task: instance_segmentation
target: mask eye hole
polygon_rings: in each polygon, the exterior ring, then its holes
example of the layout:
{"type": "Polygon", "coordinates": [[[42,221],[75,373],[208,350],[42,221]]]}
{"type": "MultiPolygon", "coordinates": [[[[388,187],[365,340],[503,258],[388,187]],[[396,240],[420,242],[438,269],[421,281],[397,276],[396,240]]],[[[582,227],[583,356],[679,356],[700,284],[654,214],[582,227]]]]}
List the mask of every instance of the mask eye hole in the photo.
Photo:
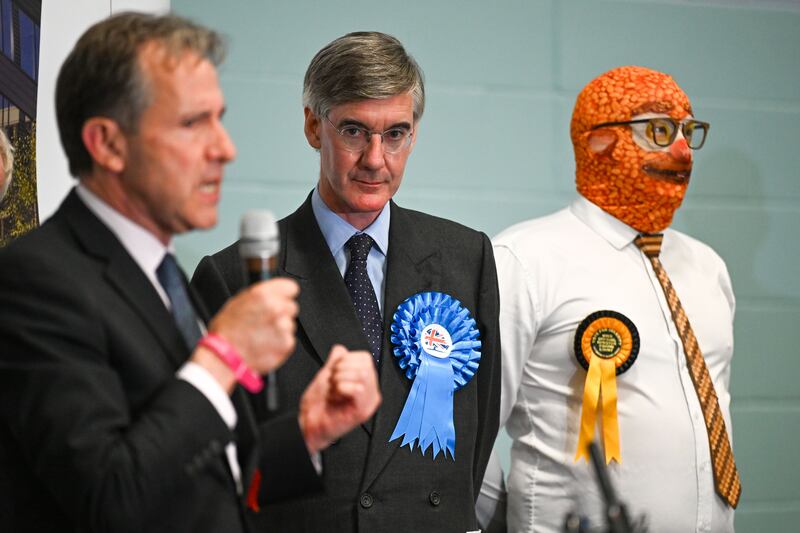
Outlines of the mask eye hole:
{"type": "Polygon", "coordinates": [[[657,145],[663,147],[669,146],[674,138],[676,129],[676,126],[674,122],[668,119],[662,118],[653,118],[648,121],[646,130],[648,138],[649,138],[657,145]]]}

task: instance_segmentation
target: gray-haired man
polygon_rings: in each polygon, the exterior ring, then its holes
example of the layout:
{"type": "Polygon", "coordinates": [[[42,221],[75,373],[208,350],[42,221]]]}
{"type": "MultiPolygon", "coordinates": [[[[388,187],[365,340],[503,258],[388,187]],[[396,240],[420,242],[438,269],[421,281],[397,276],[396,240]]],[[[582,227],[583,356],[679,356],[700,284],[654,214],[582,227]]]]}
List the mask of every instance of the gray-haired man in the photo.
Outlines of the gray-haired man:
{"type": "MultiPolygon", "coordinates": [[[[282,504],[266,505],[256,519],[260,531],[398,532],[403,531],[477,531],[474,504],[497,430],[499,395],[498,297],[492,249],[487,236],[454,223],[400,207],[390,200],[400,185],[407,160],[416,141],[425,102],[422,72],[397,39],[377,32],[357,32],[336,39],[314,56],[304,79],[304,131],[309,144],[319,152],[320,170],[318,184],[301,207],[280,222],[282,243],[278,269],[301,284],[298,341],[294,357],[278,372],[283,406],[296,405],[301,390],[325,360],[325,354],[333,343],[371,350],[379,370],[383,403],[373,420],[348,434],[322,454],[324,495],[282,504]]],[[[214,309],[243,286],[236,244],[202,261],[192,281],[214,309]]]]}
{"type": "Polygon", "coordinates": [[[82,35],[62,67],[57,84],[56,107],[61,139],[78,184],[47,223],[0,251],[0,503],[0,530],[12,532],[147,532],[238,533],[246,530],[242,517],[245,497],[260,458],[263,472],[292,478],[280,488],[288,489],[316,476],[309,456],[373,414],[380,397],[370,355],[337,348],[303,394],[301,415],[256,426],[241,386],[257,388],[257,373],[269,372],[282,363],[294,348],[297,283],[284,279],[257,284],[232,299],[203,327],[208,315],[191,292],[171,252],[173,234],[214,225],[224,167],[236,151],[221,122],[225,106],[215,68],[224,50],[216,33],[179,18],[126,13],[101,21],[82,35]],[[278,454],[280,461],[263,461],[278,454]]]}

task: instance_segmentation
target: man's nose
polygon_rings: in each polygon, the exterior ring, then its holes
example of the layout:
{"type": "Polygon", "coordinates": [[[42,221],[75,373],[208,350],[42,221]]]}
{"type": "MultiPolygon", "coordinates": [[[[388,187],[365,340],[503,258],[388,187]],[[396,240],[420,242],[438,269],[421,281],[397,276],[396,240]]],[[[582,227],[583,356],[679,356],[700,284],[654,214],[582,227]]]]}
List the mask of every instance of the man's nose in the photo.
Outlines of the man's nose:
{"type": "Polygon", "coordinates": [[[365,147],[361,158],[363,167],[364,166],[371,169],[377,169],[382,167],[384,163],[384,154],[382,142],[382,136],[379,134],[371,134],[367,146],[365,147]]]}
{"type": "Polygon", "coordinates": [[[215,141],[212,146],[213,157],[224,162],[228,162],[234,159],[236,155],[236,148],[230,136],[224,126],[220,122],[217,126],[217,133],[215,141]]]}
{"type": "Polygon", "coordinates": [[[690,163],[692,160],[692,152],[685,138],[680,134],[670,146],[669,151],[672,157],[677,161],[684,163],[690,163]]]}

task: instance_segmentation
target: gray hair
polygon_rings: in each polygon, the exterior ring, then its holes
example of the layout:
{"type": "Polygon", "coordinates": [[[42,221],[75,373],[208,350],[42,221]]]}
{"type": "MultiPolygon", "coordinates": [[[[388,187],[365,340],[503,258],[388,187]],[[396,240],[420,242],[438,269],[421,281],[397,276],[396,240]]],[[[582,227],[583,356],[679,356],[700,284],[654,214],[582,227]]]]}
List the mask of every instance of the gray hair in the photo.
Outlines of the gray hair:
{"type": "Polygon", "coordinates": [[[309,108],[318,116],[326,116],[333,106],[366,99],[383,99],[410,92],[413,100],[414,122],[418,121],[423,114],[425,101],[423,73],[413,57],[407,54],[402,44],[393,36],[378,32],[353,32],[334,40],[317,53],[310,63],[304,78],[303,105],[309,108]]]}
{"type": "Polygon", "coordinates": [[[0,202],[5,196],[12,181],[13,171],[13,166],[14,158],[13,153],[14,149],[2,128],[0,128],[0,158],[2,158],[3,170],[3,185],[0,189],[0,202]]]}
{"type": "Polygon", "coordinates": [[[173,15],[158,16],[144,13],[127,12],[114,15],[90,27],[80,38],[61,67],[56,86],[56,113],[61,141],[69,162],[70,172],[77,176],[92,169],[92,160],[82,141],[81,131],[86,120],[97,115],[113,119],[126,133],[136,133],[141,115],[151,100],[148,83],[138,63],[139,52],[147,43],[156,43],[164,49],[169,57],[179,59],[185,52],[192,52],[216,65],[221,63],[225,54],[225,45],[221,36],[210,29],[173,15]]]}

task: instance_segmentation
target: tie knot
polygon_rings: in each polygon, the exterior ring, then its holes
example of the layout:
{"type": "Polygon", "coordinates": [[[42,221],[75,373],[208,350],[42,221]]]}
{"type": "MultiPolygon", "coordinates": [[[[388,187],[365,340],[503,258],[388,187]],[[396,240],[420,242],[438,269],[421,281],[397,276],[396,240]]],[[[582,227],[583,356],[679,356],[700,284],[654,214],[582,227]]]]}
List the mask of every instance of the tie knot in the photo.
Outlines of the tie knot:
{"type": "Polygon", "coordinates": [[[373,239],[366,233],[354,234],[347,242],[346,245],[350,252],[351,256],[351,261],[356,260],[365,261],[367,258],[374,243],[373,239]]]}
{"type": "Polygon", "coordinates": [[[658,257],[660,253],[661,246],[663,238],[663,234],[641,234],[634,239],[634,242],[639,249],[649,258],[658,257]]]}

